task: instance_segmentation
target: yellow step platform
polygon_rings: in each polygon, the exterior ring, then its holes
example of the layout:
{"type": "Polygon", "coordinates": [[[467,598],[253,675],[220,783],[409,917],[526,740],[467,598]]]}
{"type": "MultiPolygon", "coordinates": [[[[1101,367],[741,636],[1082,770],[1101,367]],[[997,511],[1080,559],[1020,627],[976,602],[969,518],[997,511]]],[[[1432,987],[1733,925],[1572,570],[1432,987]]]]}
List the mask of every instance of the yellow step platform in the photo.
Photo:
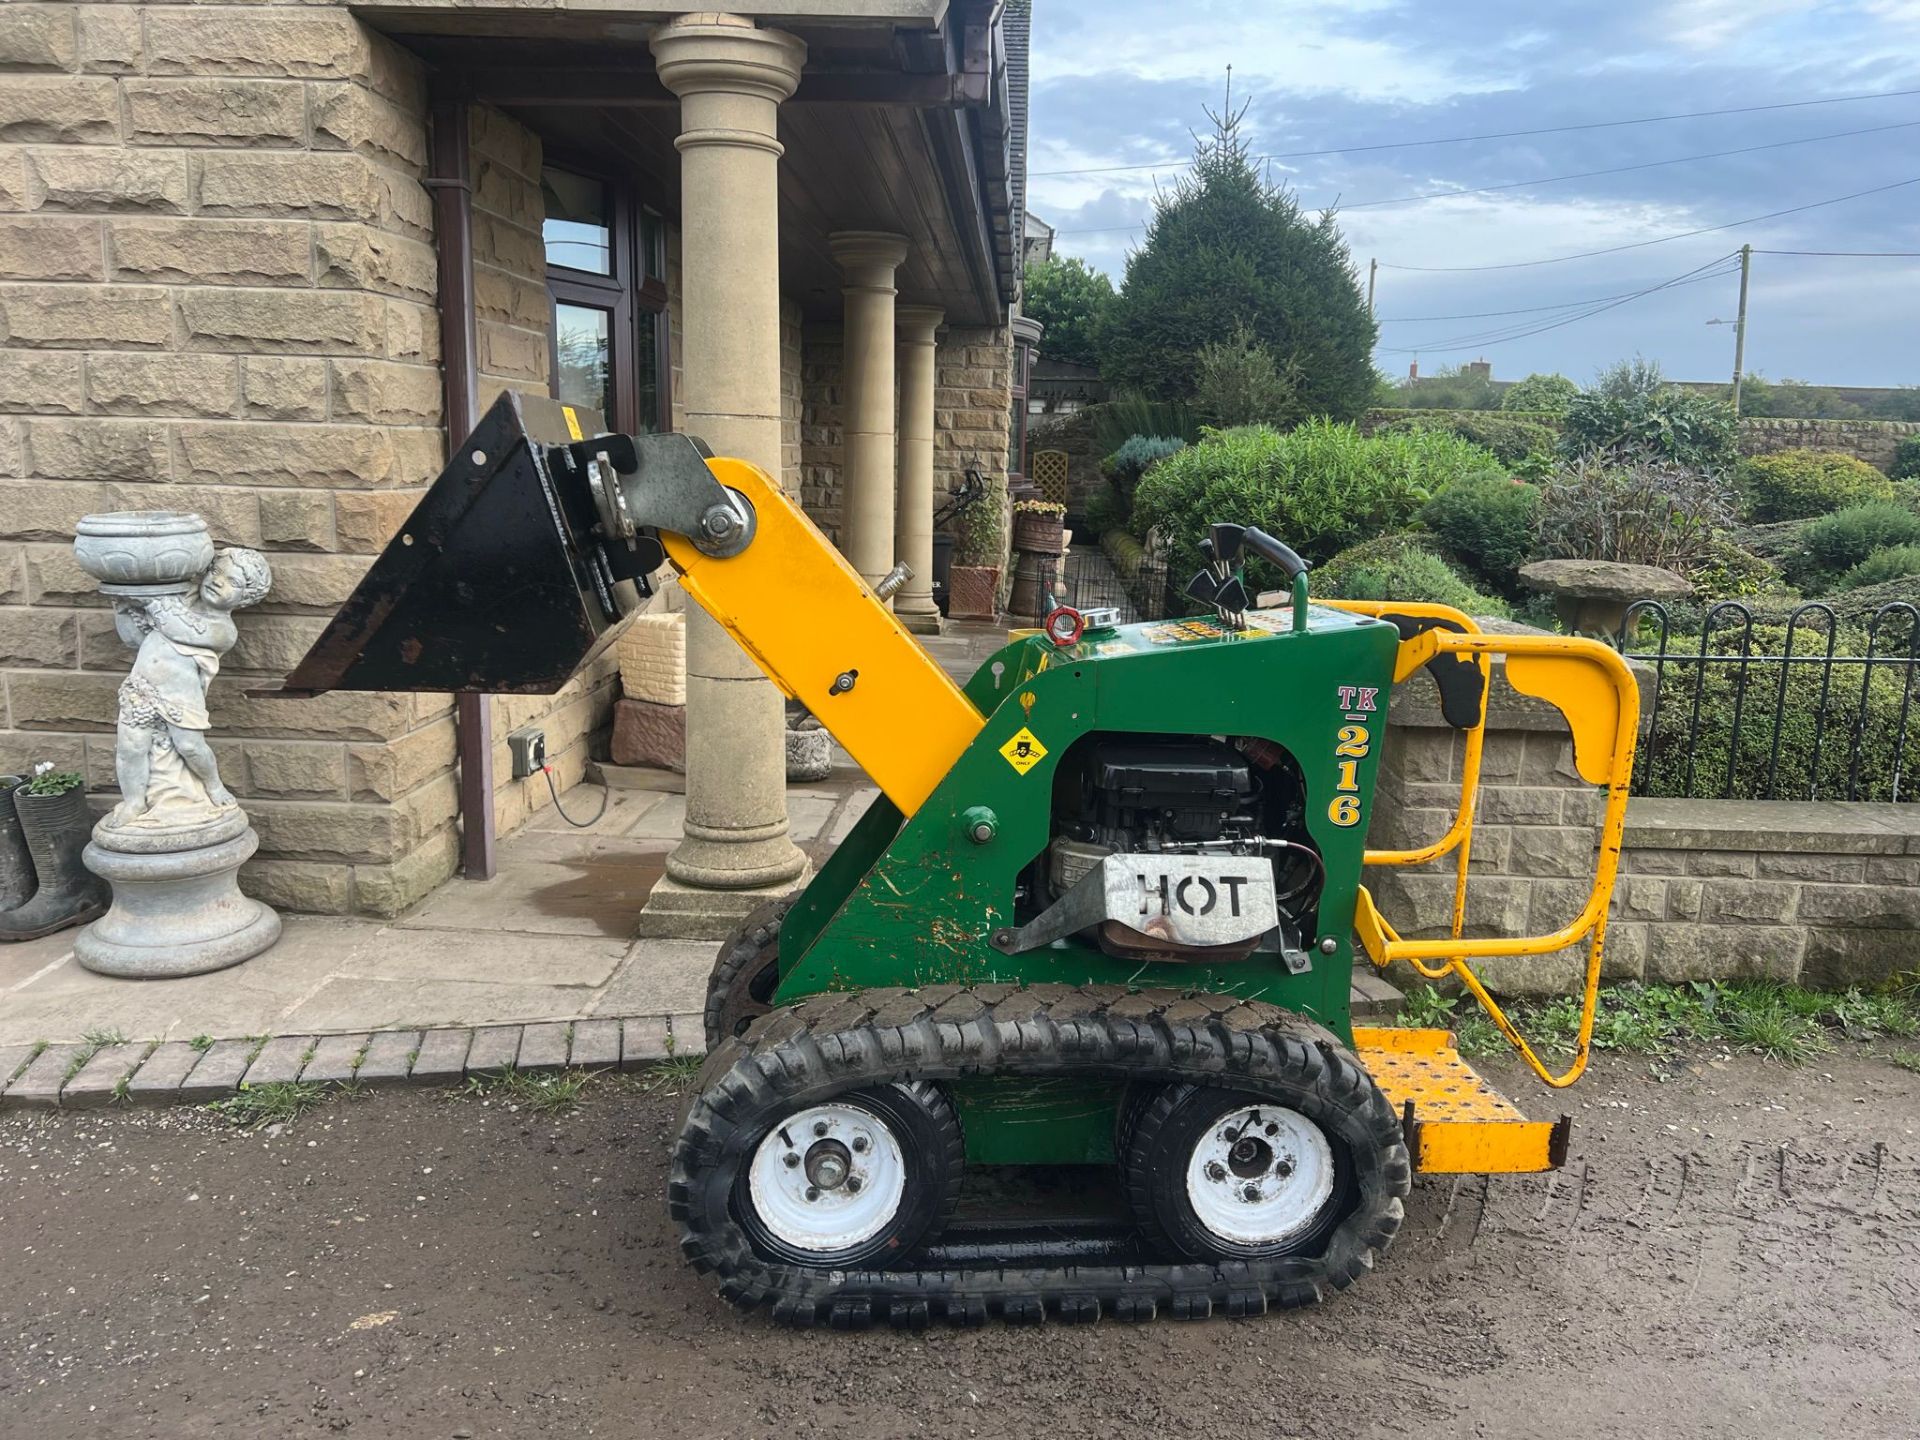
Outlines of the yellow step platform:
{"type": "Polygon", "coordinates": [[[1405,1115],[1415,1171],[1430,1173],[1519,1173],[1552,1170],[1565,1162],[1570,1134],[1570,1116],[1552,1122],[1530,1121],[1459,1056],[1451,1032],[1439,1029],[1354,1027],[1356,1053],[1390,1101],[1405,1115]]]}

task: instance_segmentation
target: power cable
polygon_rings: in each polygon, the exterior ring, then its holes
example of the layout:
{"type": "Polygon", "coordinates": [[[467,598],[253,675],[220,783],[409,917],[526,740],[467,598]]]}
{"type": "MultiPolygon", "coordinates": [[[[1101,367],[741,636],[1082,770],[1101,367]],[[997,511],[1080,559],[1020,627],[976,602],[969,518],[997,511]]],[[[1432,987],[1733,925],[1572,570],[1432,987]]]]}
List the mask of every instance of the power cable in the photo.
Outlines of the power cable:
{"type": "MultiPolygon", "coordinates": [[[[1765,112],[1920,95],[1920,88],[1887,92],[1874,92],[1799,101],[1717,109],[1429,139],[1391,141],[1293,152],[1277,152],[1251,157],[1254,163],[1405,148],[1414,148],[1610,128],[1700,118],[1765,112]]],[[[1028,179],[1183,168],[1190,158],[1172,161],[1028,172],[1028,179]]]]}
{"type": "Polygon", "coordinates": [[[1763,249],[1756,247],[1751,253],[1758,255],[1809,257],[1880,258],[1920,258],[1920,251],[1881,251],[1873,252],[1851,251],[1826,251],[1763,249]]]}
{"type": "MultiPolygon", "coordinates": [[[[1403,197],[1338,204],[1333,208],[1342,213],[1358,209],[1385,207],[1514,190],[1579,179],[1600,177],[1715,159],[1889,131],[1920,127],[1920,121],[1909,121],[1690,155],[1475,187],[1432,191],[1403,197]]],[[[1057,229],[1055,235],[1110,233],[1141,228],[1150,222],[1144,219],[1123,226],[1057,229]]]]}
{"type": "MultiPolygon", "coordinates": [[[[1418,323],[1479,318],[1490,318],[1575,309],[1619,299],[1634,298],[1645,291],[1637,289],[1630,291],[1572,301],[1488,312],[1466,312],[1454,314],[1407,317],[1379,317],[1377,324],[1400,323],[1418,323]]],[[[1682,283],[1695,283],[1713,276],[1700,276],[1682,283]]]]}
{"type": "Polygon", "coordinates": [[[1539,334],[1584,320],[1644,297],[1698,279],[1714,278],[1734,272],[1730,269],[1717,270],[1712,277],[1702,273],[1723,265],[1734,256],[1730,251],[1667,281],[1650,286],[1603,304],[1594,305],[1574,315],[1563,317],[1535,326],[1508,327],[1507,331],[1489,331],[1484,334],[1494,338],[1482,338],[1470,335],[1445,339],[1419,346],[1383,347],[1383,353],[1408,354],[1455,348],[1481,348],[1539,334]]]}
{"type": "Polygon", "coordinates": [[[1412,266],[1380,261],[1380,268],[1423,273],[1459,273],[1530,268],[1634,250],[1709,233],[1714,233],[1817,209],[1902,188],[1920,183],[1920,175],[1909,179],[1759,215],[1634,242],[1583,252],[1534,260],[1471,266],[1412,266]]]}

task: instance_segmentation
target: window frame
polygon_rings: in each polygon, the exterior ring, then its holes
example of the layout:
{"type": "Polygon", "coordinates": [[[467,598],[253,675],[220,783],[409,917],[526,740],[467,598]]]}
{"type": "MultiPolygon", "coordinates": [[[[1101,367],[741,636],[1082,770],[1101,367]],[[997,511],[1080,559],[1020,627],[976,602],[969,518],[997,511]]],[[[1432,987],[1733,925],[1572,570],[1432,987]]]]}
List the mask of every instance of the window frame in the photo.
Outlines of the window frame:
{"type": "MultiPolygon", "coordinates": [[[[546,262],[550,374],[557,383],[559,372],[557,305],[570,304],[609,312],[609,384],[614,406],[605,421],[614,430],[625,433],[670,430],[672,410],[668,296],[665,281],[665,217],[641,201],[635,186],[600,167],[558,153],[544,159],[542,170],[554,169],[596,181],[605,189],[608,211],[609,276],[546,262]],[[640,317],[644,312],[655,316],[651,345],[656,378],[653,415],[642,417],[639,378],[640,317]],[[648,232],[642,214],[654,220],[652,247],[645,246],[648,232]]],[[[544,213],[541,239],[545,256],[544,213]]]]}

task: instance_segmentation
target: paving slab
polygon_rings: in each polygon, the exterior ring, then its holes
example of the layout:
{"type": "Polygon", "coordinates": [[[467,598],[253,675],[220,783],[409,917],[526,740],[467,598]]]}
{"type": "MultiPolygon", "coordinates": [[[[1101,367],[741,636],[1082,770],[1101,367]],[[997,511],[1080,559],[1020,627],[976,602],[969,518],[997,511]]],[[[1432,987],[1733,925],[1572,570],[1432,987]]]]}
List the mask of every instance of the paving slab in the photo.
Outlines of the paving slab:
{"type": "Polygon", "coordinates": [[[186,1102],[205,1102],[224,1098],[233,1094],[247,1071],[256,1042],[250,1039],[217,1040],[201,1057],[180,1087],[179,1098],[186,1102]]]}
{"type": "Polygon", "coordinates": [[[497,1074],[516,1066],[522,1039],[522,1026],[487,1026],[475,1030],[466,1060],[466,1071],[470,1074],[497,1074]]]}
{"type": "Polygon", "coordinates": [[[705,1055],[706,1051],[703,1013],[674,1013],[670,1020],[670,1031],[672,1038],[672,1053],[675,1058],[705,1055]]]}
{"type": "Polygon", "coordinates": [[[662,1014],[703,1009],[718,945],[712,940],[675,941],[649,938],[637,941],[594,1005],[596,1015],[633,1015],[662,1014]]]}
{"type": "Polygon", "coordinates": [[[36,1043],[15,1043],[0,1046],[0,1093],[4,1093],[9,1084],[27,1065],[40,1048],[36,1043]]]}
{"type": "Polygon", "coordinates": [[[839,796],[829,796],[796,798],[790,794],[787,801],[790,837],[797,842],[815,839],[826,829],[840,803],[839,796]]]}
{"type": "Polygon", "coordinates": [[[879,794],[878,790],[866,790],[848,798],[824,837],[828,843],[836,847],[844,842],[854,827],[865,814],[879,794]]]}
{"type": "MultiPolygon", "coordinates": [[[[342,963],[321,969],[318,974],[396,981],[594,986],[604,983],[627,949],[627,939],[596,936],[542,935],[523,932],[504,933],[495,925],[466,928],[442,928],[425,938],[418,928],[384,927],[342,963]]],[[[476,882],[459,881],[464,888],[476,882]]]]}
{"type": "Polygon", "coordinates": [[[619,1020],[607,1019],[576,1021],[573,1026],[568,1064],[576,1068],[600,1068],[619,1067],[621,1027],[619,1020]]]}
{"type": "Polygon", "coordinates": [[[70,1067],[83,1052],[81,1043],[48,1045],[8,1089],[5,1096],[10,1105],[57,1106],[70,1067]]]}
{"type": "Polygon", "coordinates": [[[366,1083],[405,1083],[412,1078],[410,1072],[421,1041],[421,1032],[413,1029],[378,1032],[370,1037],[355,1078],[366,1083]]]}
{"type": "Polygon", "coordinates": [[[371,1042],[371,1034],[325,1036],[315,1044],[312,1056],[300,1073],[300,1079],[305,1082],[343,1084],[353,1081],[361,1054],[371,1042]]]}
{"type": "Polygon", "coordinates": [[[598,994],[597,986],[479,983],[447,978],[394,980],[339,976],[324,981],[314,992],[282,1016],[277,1028],[312,1033],[363,1032],[390,1029],[470,1028],[474,1026],[570,1019],[584,1012],[598,994]]]}
{"type": "Polygon", "coordinates": [[[241,1084],[247,1086],[291,1083],[298,1079],[306,1061],[307,1052],[318,1043],[312,1035],[297,1034],[277,1037],[268,1041],[248,1068],[241,1084]]]}
{"type": "Polygon", "coordinates": [[[541,1023],[524,1027],[516,1065],[517,1069],[531,1071],[548,1071],[565,1068],[568,1057],[570,1024],[562,1022],[541,1023]]]}
{"type": "Polygon", "coordinates": [[[629,838],[678,840],[683,833],[686,810],[686,798],[684,794],[664,796],[644,813],[624,832],[629,838]]]}
{"type": "Polygon", "coordinates": [[[0,946],[0,994],[19,986],[62,962],[72,962],[74,932],[62,932],[33,941],[11,942],[0,946]]]}
{"type": "Polygon", "coordinates": [[[455,1084],[463,1077],[473,1034],[467,1029],[436,1029],[423,1032],[409,1078],[413,1084],[455,1084]]]}
{"type": "Polygon", "coordinates": [[[185,1041],[169,1041],[159,1045],[134,1072],[127,1088],[127,1098],[135,1105],[154,1105],[171,1103],[179,1098],[182,1085],[202,1058],[202,1053],[185,1041]]]}
{"type": "Polygon", "coordinates": [[[627,1018],[622,1023],[622,1042],[620,1062],[621,1070],[635,1070],[669,1057],[672,1052],[669,1024],[665,1016],[627,1018]]]}
{"type": "Polygon", "coordinates": [[[107,1045],[98,1049],[81,1069],[66,1085],[61,1094],[60,1105],[70,1108],[98,1108],[111,1104],[122,1081],[127,1080],[154,1046],[152,1041],[141,1041],[107,1045]]]}
{"type": "Polygon", "coordinates": [[[631,857],[618,856],[545,859],[516,854],[513,862],[487,881],[452,879],[398,923],[403,930],[445,929],[556,935],[630,937],[639,911],[653,885],[664,871],[664,855],[641,853],[631,857]]]}

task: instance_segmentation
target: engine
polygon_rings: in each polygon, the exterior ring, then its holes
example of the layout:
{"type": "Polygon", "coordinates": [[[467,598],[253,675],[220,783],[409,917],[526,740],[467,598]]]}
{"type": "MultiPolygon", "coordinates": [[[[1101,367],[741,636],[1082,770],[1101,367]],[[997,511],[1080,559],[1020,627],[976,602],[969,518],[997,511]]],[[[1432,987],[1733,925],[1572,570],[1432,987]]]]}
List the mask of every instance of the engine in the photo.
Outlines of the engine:
{"type": "Polygon", "coordinates": [[[1054,834],[1045,856],[1044,891],[1055,902],[1111,854],[1264,857],[1272,864],[1280,934],[1226,947],[1187,947],[1147,942],[1136,928],[1109,920],[1085,932],[1104,950],[1117,956],[1211,961],[1242,958],[1257,948],[1276,948],[1305,962],[1302,936],[1311,936],[1323,872],[1304,825],[1304,788],[1297,768],[1284,750],[1258,739],[1102,734],[1077,745],[1055,775],[1054,834]]]}

